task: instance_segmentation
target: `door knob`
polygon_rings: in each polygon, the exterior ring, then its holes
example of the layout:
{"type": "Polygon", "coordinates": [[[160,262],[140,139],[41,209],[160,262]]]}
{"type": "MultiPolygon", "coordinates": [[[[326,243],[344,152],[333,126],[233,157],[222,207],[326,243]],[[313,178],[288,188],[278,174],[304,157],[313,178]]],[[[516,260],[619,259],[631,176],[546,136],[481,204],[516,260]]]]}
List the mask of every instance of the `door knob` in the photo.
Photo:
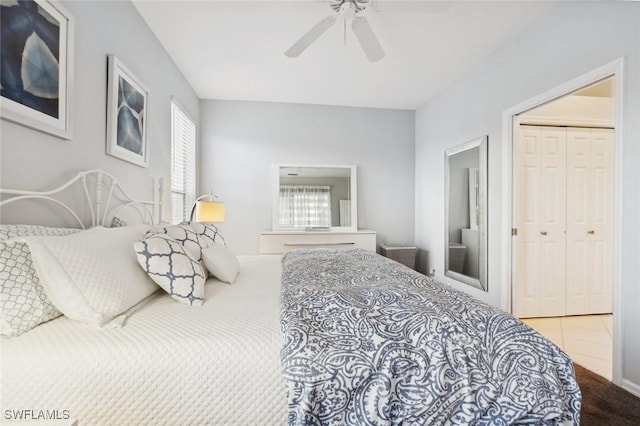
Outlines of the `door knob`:
{"type": "Polygon", "coordinates": [[[595,232],[594,230],[588,230],[587,233],[592,235],[596,233],[595,232]]]}
{"type": "Polygon", "coordinates": [[[540,234],[544,236],[548,235],[547,234],[547,231],[541,231],[540,234]]]}

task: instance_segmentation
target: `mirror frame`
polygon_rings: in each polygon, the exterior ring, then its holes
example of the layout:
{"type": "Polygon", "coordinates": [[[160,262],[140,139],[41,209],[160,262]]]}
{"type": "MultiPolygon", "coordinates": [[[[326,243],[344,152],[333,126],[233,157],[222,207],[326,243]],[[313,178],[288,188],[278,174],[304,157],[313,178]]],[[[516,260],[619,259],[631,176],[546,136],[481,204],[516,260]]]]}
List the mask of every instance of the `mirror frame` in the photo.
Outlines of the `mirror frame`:
{"type": "Polygon", "coordinates": [[[351,207],[351,226],[347,227],[339,226],[330,226],[330,232],[353,232],[358,230],[357,217],[358,217],[357,206],[357,165],[326,165],[304,164],[272,164],[272,230],[276,231],[305,232],[318,232],[316,231],[308,231],[302,228],[283,227],[279,225],[280,183],[280,168],[333,168],[348,169],[350,172],[350,199],[352,200],[351,207]]]}
{"type": "Polygon", "coordinates": [[[445,150],[445,249],[444,264],[445,276],[485,291],[488,291],[487,271],[488,267],[487,218],[487,167],[487,154],[488,136],[483,136],[445,150]],[[453,155],[470,150],[475,148],[479,148],[479,198],[478,202],[479,210],[478,226],[479,240],[479,278],[472,277],[450,270],[449,265],[449,246],[450,242],[449,233],[449,208],[450,196],[449,192],[450,176],[449,160],[453,155]]]}

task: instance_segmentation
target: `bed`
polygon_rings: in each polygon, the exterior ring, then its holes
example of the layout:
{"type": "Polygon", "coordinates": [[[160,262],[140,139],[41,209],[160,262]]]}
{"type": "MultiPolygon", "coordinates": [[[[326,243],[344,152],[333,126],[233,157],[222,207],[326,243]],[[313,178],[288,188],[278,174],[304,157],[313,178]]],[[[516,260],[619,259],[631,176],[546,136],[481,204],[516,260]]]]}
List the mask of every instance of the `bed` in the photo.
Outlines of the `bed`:
{"type": "Polygon", "coordinates": [[[259,420],[265,424],[286,424],[286,402],[279,357],[282,341],[279,330],[280,259],[276,256],[241,256],[242,272],[232,286],[211,278],[206,285],[206,303],[198,308],[175,303],[167,294],[157,294],[128,318],[122,328],[98,328],[62,317],[41,325],[19,337],[2,340],[2,410],[22,408],[69,410],[71,417],[79,420],[79,424],[122,425],[169,425],[184,424],[251,425],[259,420]]]}
{"type": "MultiPolygon", "coordinates": [[[[204,285],[203,305],[197,306],[176,302],[176,297],[156,289],[114,320],[97,326],[62,316],[36,326],[19,336],[1,339],[1,397],[4,420],[55,418],[73,424],[122,425],[143,424],[189,425],[494,424],[578,424],[581,398],[570,359],[554,345],[511,316],[381,256],[361,250],[301,250],[281,256],[238,256],[240,272],[232,285],[209,276],[204,285]]],[[[92,201],[90,225],[105,225],[119,208],[110,208],[111,202],[97,203],[92,201]]],[[[162,206],[153,200],[142,215],[156,222],[162,206]]],[[[124,205],[139,206],[140,202],[125,197],[124,205]]],[[[113,194],[100,183],[100,195],[113,194]]],[[[5,189],[4,194],[25,196],[5,189]]],[[[74,239],[74,235],[48,238],[74,239]]]]}

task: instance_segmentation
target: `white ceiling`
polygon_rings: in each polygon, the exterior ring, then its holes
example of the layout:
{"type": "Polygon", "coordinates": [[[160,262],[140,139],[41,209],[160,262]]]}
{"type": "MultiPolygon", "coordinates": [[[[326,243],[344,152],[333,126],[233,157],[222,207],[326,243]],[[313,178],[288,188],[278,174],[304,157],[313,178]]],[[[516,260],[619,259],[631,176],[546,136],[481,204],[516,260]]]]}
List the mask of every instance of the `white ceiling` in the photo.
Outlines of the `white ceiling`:
{"type": "Polygon", "coordinates": [[[609,78],[605,80],[592,85],[585,88],[581,90],[574,92],[573,95],[580,96],[603,97],[610,98],[614,98],[615,89],[615,85],[614,78],[609,78]]]}
{"type": "Polygon", "coordinates": [[[376,9],[364,12],[387,54],[380,62],[369,63],[348,25],[346,46],[341,20],[297,58],[288,58],[283,53],[307,31],[324,17],[333,13],[326,1],[303,0],[293,1],[200,1],[134,0],[134,4],[201,99],[247,100],[402,109],[416,109],[425,103],[429,98],[461,76],[549,9],[552,3],[536,1],[463,1],[445,2],[379,0],[376,9]]]}

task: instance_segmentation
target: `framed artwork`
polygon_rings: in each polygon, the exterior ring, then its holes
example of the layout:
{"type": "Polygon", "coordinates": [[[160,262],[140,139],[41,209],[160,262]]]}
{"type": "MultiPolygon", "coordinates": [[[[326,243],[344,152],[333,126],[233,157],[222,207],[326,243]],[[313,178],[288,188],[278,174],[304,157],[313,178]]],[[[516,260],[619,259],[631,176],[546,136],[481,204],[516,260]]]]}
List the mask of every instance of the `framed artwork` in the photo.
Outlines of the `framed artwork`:
{"type": "Polygon", "coordinates": [[[0,26],[1,30],[0,45],[0,118],[66,139],[72,139],[71,116],[71,98],[73,90],[73,58],[74,26],[72,15],[56,1],[46,0],[34,0],[16,1],[0,0],[0,26]]]}
{"type": "Polygon", "coordinates": [[[120,61],[111,54],[108,58],[108,88],[107,111],[107,130],[106,153],[110,155],[143,167],[148,167],[148,152],[146,138],[147,106],[148,92],[140,80],[120,61]]]}

